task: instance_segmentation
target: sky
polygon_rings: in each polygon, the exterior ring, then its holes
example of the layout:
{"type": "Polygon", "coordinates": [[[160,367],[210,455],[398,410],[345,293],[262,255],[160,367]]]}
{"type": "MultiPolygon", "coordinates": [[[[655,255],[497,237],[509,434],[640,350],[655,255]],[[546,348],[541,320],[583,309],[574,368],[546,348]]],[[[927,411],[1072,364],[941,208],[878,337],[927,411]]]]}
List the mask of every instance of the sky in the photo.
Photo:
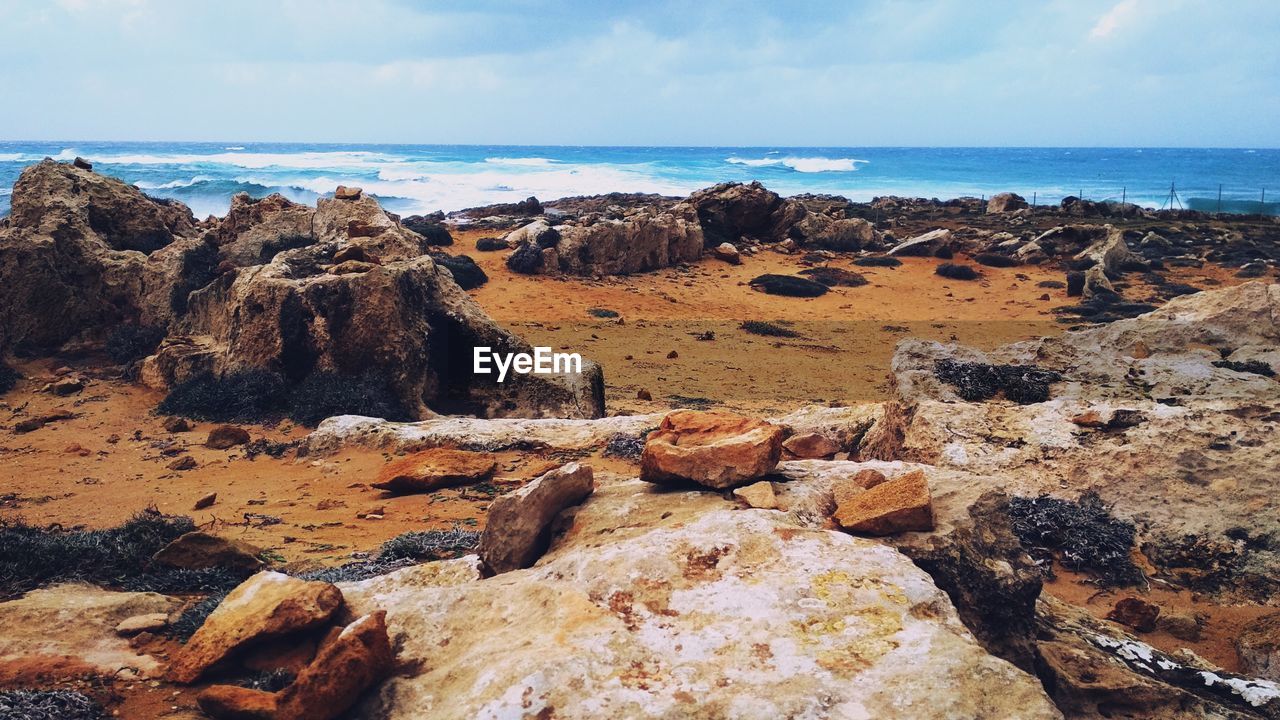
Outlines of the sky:
{"type": "Polygon", "coordinates": [[[557,1],[511,0],[222,0],[198,3],[175,0],[0,0],[0,140],[171,140],[482,144],[785,146],[1139,146],[1280,147],[1280,3],[1276,0],[875,0],[756,2],[749,0],[557,1]]]}

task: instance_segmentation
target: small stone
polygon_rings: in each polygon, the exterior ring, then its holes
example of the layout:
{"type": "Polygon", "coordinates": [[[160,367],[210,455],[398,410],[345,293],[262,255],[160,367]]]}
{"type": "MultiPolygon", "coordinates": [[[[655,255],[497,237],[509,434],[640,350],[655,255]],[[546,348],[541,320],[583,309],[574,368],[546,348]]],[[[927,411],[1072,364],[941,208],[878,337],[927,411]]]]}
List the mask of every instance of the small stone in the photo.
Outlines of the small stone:
{"type": "Polygon", "coordinates": [[[199,692],[196,699],[201,711],[214,720],[276,720],[278,697],[276,693],[233,685],[213,685],[199,692]]]}
{"type": "Polygon", "coordinates": [[[406,494],[431,492],[439,489],[477,483],[491,478],[496,471],[497,463],[493,456],[482,453],[442,448],[432,448],[408,456],[385,466],[371,486],[395,494],[406,494]]]}
{"type": "Polygon", "coordinates": [[[734,245],[728,242],[724,242],[714,248],[712,252],[715,257],[731,264],[738,265],[742,262],[740,253],[734,245]]]}
{"type": "Polygon", "coordinates": [[[678,359],[679,355],[677,351],[671,350],[666,357],[668,359],[678,359]]]}
{"type": "Polygon", "coordinates": [[[22,434],[34,431],[43,427],[46,423],[40,418],[30,418],[18,422],[14,424],[13,429],[16,434],[22,434]]]}
{"type": "Polygon", "coordinates": [[[195,469],[198,464],[194,457],[186,455],[168,464],[167,468],[171,470],[180,471],[185,471],[195,469]]]}
{"type": "Polygon", "coordinates": [[[827,436],[817,433],[804,433],[791,436],[783,444],[783,448],[796,457],[802,459],[820,459],[830,457],[841,450],[839,444],[827,436]]]}
{"type": "Polygon", "coordinates": [[[247,444],[250,440],[249,433],[242,428],[230,425],[220,425],[212,430],[209,434],[205,444],[208,448],[217,449],[228,449],[238,445],[247,444]]]}
{"type": "Polygon", "coordinates": [[[1161,613],[1157,622],[1158,629],[1162,630],[1179,639],[1194,643],[1201,639],[1201,624],[1194,615],[1187,613],[1169,612],[1171,613],[1161,613]]]}
{"type": "Polygon", "coordinates": [[[715,489],[725,489],[756,480],[774,470],[781,456],[783,431],[780,426],[760,420],[726,412],[678,410],[667,414],[656,431],[649,433],[641,456],[641,479],[647,482],[667,484],[691,481],[715,489]]]}
{"type": "Polygon", "coordinates": [[[857,494],[850,493],[841,501],[837,499],[837,509],[834,518],[841,527],[849,531],[873,535],[887,535],[911,531],[927,531],[933,529],[933,516],[929,486],[924,471],[916,470],[889,480],[857,494]]]}
{"type": "Polygon", "coordinates": [[[644,401],[650,401],[653,399],[651,393],[646,389],[641,388],[637,393],[637,400],[644,401]]]}
{"type": "Polygon", "coordinates": [[[1071,422],[1080,427],[1089,428],[1102,428],[1106,426],[1107,422],[1099,412],[1094,410],[1091,410],[1075,416],[1071,418],[1071,422]]]}
{"type": "Polygon", "coordinates": [[[339,185],[336,189],[334,195],[335,199],[342,200],[356,200],[360,198],[362,194],[362,188],[358,187],[350,187],[339,185]]]}
{"type": "Polygon", "coordinates": [[[734,496],[746,503],[749,507],[761,509],[778,509],[778,504],[776,494],[772,483],[768,481],[762,481],[732,490],[734,496]]]}
{"type": "Polygon", "coordinates": [[[1140,632],[1146,633],[1155,630],[1160,613],[1159,606],[1136,597],[1128,597],[1120,599],[1108,614],[1107,619],[1130,627],[1140,632]]]}
{"type": "Polygon", "coordinates": [[[91,171],[93,167],[91,162],[81,157],[76,156],[73,161],[74,167],[85,170],[91,171]]]}
{"type": "Polygon", "coordinates": [[[117,634],[124,637],[132,636],[144,632],[158,631],[168,626],[169,622],[167,613],[151,613],[132,616],[121,621],[115,628],[117,634]]]}
{"type": "Polygon", "coordinates": [[[85,386],[84,378],[76,378],[64,378],[51,383],[47,387],[49,392],[61,396],[65,396],[81,392],[85,386]]]}
{"type": "Polygon", "coordinates": [[[184,418],[176,416],[168,416],[163,422],[163,428],[168,432],[173,433],[188,432],[191,428],[191,424],[184,418]]]}
{"type": "Polygon", "coordinates": [[[214,505],[217,499],[217,492],[213,492],[205,495],[198,499],[194,504],[193,509],[198,510],[205,509],[214,505]]]}
{"type": "Polygon", "coordinates": [[[158,563],[168,566],[193,570],[220,567],[251,571],[261,568],[263,564],[259,557],[262,553],[261,549],[248,543],[236,540],[232,540],[200,531],[191,531],[177,538],[156,553],[153,559],[158,563]]]}

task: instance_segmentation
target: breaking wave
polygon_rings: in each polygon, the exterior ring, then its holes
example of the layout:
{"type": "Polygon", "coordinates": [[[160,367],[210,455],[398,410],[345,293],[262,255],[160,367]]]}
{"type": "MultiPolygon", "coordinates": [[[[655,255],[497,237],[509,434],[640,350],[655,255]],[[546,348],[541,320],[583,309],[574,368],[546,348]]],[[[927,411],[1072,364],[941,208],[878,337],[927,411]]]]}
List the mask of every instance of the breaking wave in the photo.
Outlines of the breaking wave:
{"type": "Polygon", "coordinates": [[[758,159],[742,158],[733,156],[726,159],[727,163],[752,167],[784,166],[797,172],[806,173],[833,172],[846,172],[857,171],[859,164],[868,164],[868,160],[849,158],[804,157],[762,158],[758,159]]]}

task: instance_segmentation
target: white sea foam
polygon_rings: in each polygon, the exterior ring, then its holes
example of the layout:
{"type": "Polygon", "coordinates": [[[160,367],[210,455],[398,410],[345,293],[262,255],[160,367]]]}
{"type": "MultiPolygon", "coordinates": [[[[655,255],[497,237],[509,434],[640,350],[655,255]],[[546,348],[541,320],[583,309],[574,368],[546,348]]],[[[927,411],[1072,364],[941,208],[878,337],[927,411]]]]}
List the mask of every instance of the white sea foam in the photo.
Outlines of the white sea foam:
{"type": "Polygon", "coordinates": [[[16,162],[23,161],[26,156],[21,153],[0,153],[0,162],[16,162]]]}
{"type": "Polygon", "coordinates": [[[213,178],[203,175],[198,175],[187,180],[175,180],[164,183],[157,183],[142,181],[135,182],[134,185],[140,189],[149,190],[154,190],[173,189],[193,186],[205,182],[212,182],[213,178]]]}
{"type": "Polygon", "coordinates": [[[728,163],[754,167],[781,165],[801,173],[836,172],[847,172],[856,171],[859,165],[870,163],[866,160],[853,158],[799,157],[764,158],[758,159],[742,158],[734,156],[726,159],[728,163]]]}
{"type": "Polygon", "coordinates": [[[228,146],[223,149],[229,151],[241,151],[245,150],[245,146],[228,146]]]}
{"type": "MultiPolygon", "coordinates": [[[[364,151],[323,151],[325,152],[264,153],[229,152],[206,154],[131,154],[97,155],[92,159],[105,164],[144,165],[158,165],[219,164],[251,169],[261,169],[275,167],[299,169],[364,169],[399,162],[400,158],[379,153],[364,151]]],[[[64,155],[72,151],[64,150],[59,159],[64,155]]]]}
{"type": "Polygon", "coordinates": [[[485,163],[518,166],[541,167],[548,167],[559,162],[553,159],[538,157],[490,157],[485,159],[485,163]]]}

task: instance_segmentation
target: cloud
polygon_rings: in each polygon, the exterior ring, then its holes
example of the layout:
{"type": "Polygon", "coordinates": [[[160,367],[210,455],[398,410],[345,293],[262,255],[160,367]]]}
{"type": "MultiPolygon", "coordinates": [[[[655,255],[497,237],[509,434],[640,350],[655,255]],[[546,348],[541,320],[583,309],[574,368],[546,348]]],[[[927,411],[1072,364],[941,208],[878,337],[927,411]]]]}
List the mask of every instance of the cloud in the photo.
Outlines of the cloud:
{"type": "Polygon", "coordinates": [[[1118,30],[1134,23],[1139,17],[1141,0],[1122,0],[1101,16],[1089,33],[1091,38],[1099,40],[1109,37],[1118,30]]]}

